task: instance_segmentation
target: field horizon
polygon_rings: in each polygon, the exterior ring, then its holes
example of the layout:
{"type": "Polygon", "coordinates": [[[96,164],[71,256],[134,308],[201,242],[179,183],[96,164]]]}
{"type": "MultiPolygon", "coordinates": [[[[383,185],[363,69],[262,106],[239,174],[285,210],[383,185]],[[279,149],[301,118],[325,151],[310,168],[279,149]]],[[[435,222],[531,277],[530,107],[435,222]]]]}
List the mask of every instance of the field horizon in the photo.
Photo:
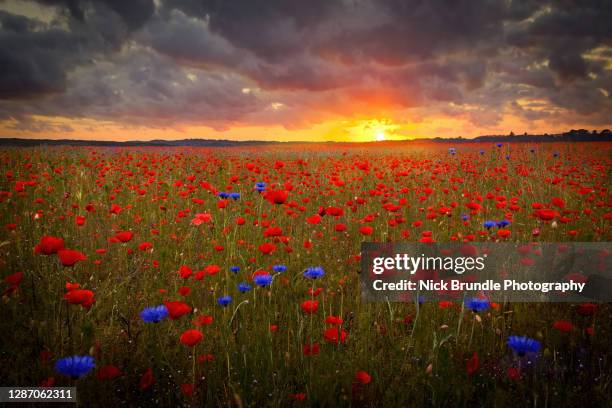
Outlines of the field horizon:
{"type": "Polygon", "coordinates": [[[516,135],[512,133],[505,135],[486,135],[469,138],[455,137],[445,137],[386,140],[354,141],[291,141],[257,140],[212,139],[202,138],[172,139],[138,140],[117,141],[111,140],[20,138],[0,137],[0,146],[41,146],[45,145],[54,146],[117,146],[134,147],[138,146],[181,147],[220,147],[224,148],[237,146],[300,145],[312,145],[383,146],[401,146],[405,144],[413,145],[434,144],[443,144],[508,143],[550,143],[569,142],[573,143],[584,142],[612,142],[612,132],[608,129],[588,131],[584,129],[572,130],[566,132],[554,134],[530,134],[526,132],[520,135],[516,135]]]}

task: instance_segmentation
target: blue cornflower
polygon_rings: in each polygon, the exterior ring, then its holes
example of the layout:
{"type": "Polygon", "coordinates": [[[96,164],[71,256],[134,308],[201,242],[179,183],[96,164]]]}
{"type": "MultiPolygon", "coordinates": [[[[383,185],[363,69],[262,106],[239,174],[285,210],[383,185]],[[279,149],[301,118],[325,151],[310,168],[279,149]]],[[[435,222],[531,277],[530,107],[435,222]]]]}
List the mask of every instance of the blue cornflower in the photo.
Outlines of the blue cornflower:
{"type": "Polygon", "coordinates": [[[530,151],[531,153],[535,153],[535,149],[533,148],[531,148],[530,151]]]}
{"type": "Polygon", "coordinates": [[[157,323],[167,317],[169,313],[168,308],[164,305],[158,305],[160,306],[148,307],[141,311],[140,315],[144,322],[149,323],[157,323]]]}
{"type": "Polygon", "coordinates": [[[266,273],[267,274],[264,274],[258,275],[253,278],[254,283],[259,286],[261,287],[265,287],[270,285],[272,281],[272,276],[266,273]]]}
{"type": "Polygon", "coordinates": [[[241,197],[240,193],[236,192],[231,192],[230,194],[229,192],[229,197],[235,200],[241,199],[239,198],[241,197]]]}
{"type": "Polygon", "coordinates": [[[487,299],[483,299],[474,298],[470,299],[465,300],[465,306],[469,309],[476,313],[481,312],[488,309],[490,307],[490,303],[487,299]]]}
{"type": "Polygon", "coordinates": [[[456,149],[453,147],[452,147],[448,149],[449,153],[449,154],[454,155],[456,154],[456,149]]]}
{"type": "Polygon", "coordinates": [[[62,358],[56,361],[55,368],[56,371],[61,374],[70,376],[74,378],[77,378],[86,374],[95,367],[94,358],[88,355],[82,356],[78,356],[78,355],[62,358]]]}
{"type": "Polygon", "coordinates": [[[255,186],[255,188],[258,192],[262,192],[265,191],[266,187],[267,184],[264,182],[257,182],[255,186]]]}
{"type": "Polygon", "coordinates": [[[505,219],[504,220],[498,221],[496,224],[496,225],[498,228],[502,228],[507,226],[510,225],[510,221],[509,221],[505,219]]]}
{"type": "Polygon", "coordinates": [[[219,305],[224,307],[230,304],[232,300],[232,297],[230,296],[222,296],[217,299],[217,301],[219,305]]]}
{"type": "Polygon", "coordinates": [[[559,158],[559,153],[558,152],[554,152],[553,155],[553,157],[557,158],[558,156],[559,158]]]}
{"type": "Polygon", "coordinates": [[[494,221],[488,220],[484,222],[483,225],[485,228],[489,229],[495,226],[496,224],[496,222],[494,221]]]}
{"type": "Polygon", "coordinates": [[[223,198],[221,199],[226,199],[230,197],[230,193],[226,192],[220,192],[219,194],[218,192],[218,197],[223,198]]]}
{"type": "Polygon", "coordinates": [[[501,148],[503,144],[502,143],[498,143],[495,145],[499,148],[501,148]]]}
{"type": "Polygon", "coordinates": [[[239,284],[238,285],[238,289],[241,293],[245,293],[251,290],[251,286],[247,283],[243,282],[239,284]]]}
{"type": "Polygon", "coordinates": [[[230,269],[231,272],[236,274],[237,273],[240,271],[240,267],[236,266],[231,266],[230,269]]]}
{"type": "Polygon", "coordinates": [[[510,348],[515,352],[521,356],[525,355],[527,353],[536,353],[540,350],[541,346],[540,342],[534,339],[530,338],[526,336],[509,336],[507,343],[510,348]]]}
{"type": "Polygon", "coordinates": [[[510,155],[507,155],[505,156],[506,160],[510,160],[510,155]]]}
{"type": "Polygon", "coordinates": [[[480,150],[479,153],[480,155],[484,155],[485,153],[485,151],[484,150],[480,150]]]}
{"type": "Polygon", "coordinates": [[[274,272],[279,273],[285,272],[287,270],[287,266],[283,265],[274,265],[272,269],[273,269],[274,272]]]}
{"type": "Polygon", "coordinates": [[[462,214],[461,217],[462,221],[468,221],[470,218],[470,216],[466,214],[462,214]]]}
{"type": "Polygon", "coordinates": [[[303,276],[310,279],[316,279],[322,277],[325,273],[322,267],[308,267],[305,272],[304,270],[303,276]]]}

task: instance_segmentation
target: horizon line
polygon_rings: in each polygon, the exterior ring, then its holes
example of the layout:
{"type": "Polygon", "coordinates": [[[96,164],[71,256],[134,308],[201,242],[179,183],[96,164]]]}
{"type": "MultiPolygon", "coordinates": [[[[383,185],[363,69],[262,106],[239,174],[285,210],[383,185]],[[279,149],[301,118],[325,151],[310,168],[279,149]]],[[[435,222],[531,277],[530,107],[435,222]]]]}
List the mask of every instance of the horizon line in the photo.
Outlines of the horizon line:
{"type": "Polygon", "coordinates": [[[540,141],[551,141],[543,139],[550,138],[555,139],[570,135],[603,137],[609,140],[600,140],[609,142],[612,132],[608,129],[595,130],[590,131],[586,129],[572,129],[565,132],[557,133],[541,133],[533,134],[529,133],[517,134],[512,133],[506,134],[498,134],[480,135],[472,137],[457,136],[453,137],[430,137],[397,139],[354,141],[348,140],[344,141],[338,140],[298,140],[294,141],[288,140],[247,139],[243,140],[195,137],[179,139],[153,139],[143,140],[139,139],[125,140],[117,140],[66,138],[32,138],[16,137],[0,135],[0,145],[6,145],[10,142],[33,144],[67,144],[71,143],[86,144],[119,144],[123,145],[138,144],[153,144],[157,143],[170,144],[197,142],[204,143],[243,144],[314,144],[318,143],[333,144],[362,144],[366,143],[381,144],[397,142],[429,142],[433,141],[440,142],[448,141],[475,142],[497,138],[508,139],[536,138],[540,141]]]}

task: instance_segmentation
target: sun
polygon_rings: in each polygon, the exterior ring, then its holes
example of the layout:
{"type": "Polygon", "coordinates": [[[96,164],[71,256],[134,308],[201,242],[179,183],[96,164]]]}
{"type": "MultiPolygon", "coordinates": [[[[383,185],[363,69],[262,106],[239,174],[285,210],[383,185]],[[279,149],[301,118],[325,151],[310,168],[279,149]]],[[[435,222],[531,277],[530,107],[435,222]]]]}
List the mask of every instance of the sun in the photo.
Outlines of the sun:
{"type": "Polygon", "coordinates": [[[380,142],[393,140],[397,140],[397,131],[401,126],[389,119],[360,119],[362,120],[346,121],[340,130],[344,133],[346,139],[354,141],[365,142],[380,142]]]}

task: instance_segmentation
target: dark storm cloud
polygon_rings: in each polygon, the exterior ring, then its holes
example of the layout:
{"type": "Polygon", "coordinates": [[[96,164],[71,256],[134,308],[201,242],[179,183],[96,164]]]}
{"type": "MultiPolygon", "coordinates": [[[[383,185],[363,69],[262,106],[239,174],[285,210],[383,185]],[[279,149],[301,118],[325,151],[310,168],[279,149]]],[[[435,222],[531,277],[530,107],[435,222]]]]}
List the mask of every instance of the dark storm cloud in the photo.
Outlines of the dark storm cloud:
{"type": "Polygon", "coordinates": [[[140,27],[152,16],[155,9],[153,0],[36,0],[42,4],[52,6],[56,6],[63,10],[66,10],[72,17],[81,22],[85,22],[86,18],[86,13],[93,3],[103,4],[118,14],[130,29],[135,29],[140,27]]]}
{"type": "Polygon", "coordinates": [[[300,52],[307,43],[304,41],[311,31],[317,31],[317,26],[327,21],[333,10],[338,8],[342,2],[338,0],[269,0],[260,2],[248,0],[225,1],[221,0],[172,0],[165,3],[168,9],[176,8],[188,14],[209,20],[211,30],[225,37],[237,47],[251,51],[263,58],[270,59],[283,59],[300,52]]]}
{"type": "Polygon", "coordinates": [[[156,18],[147,25],[139,36],[139,40],[144,44],[148,45],[160,53],[171,57],[186,64],[196,65],[206,65],[229,66],[238,64],[242,57],[226,39],[209,31],[205,22],[197,18],[189,17],[181,12],[173,11],[164,18],[156,18]]]}
{"type": "Polygon", "coordinates": [[[12,16],[2,18],[2,30],[0,34],[0,98],[5,99],[34,97],[46,94],[61,92],[66,88],[66,71],[72,62],[79,59],[79,50],[73,44],[72,35],[62,30],[52,29],[42,31],[31,31],[25,28],[36,24],[26,19],[18,19],[12,16]],[[6,24],[7,19],[11,24],[6,24]],[[20,25],[15,25],[18,20],[20,25]]]}
{"type": "Polygon", "coordinates": [[[37,21],[35,21],[23,16],[11,14],[0,10],[0,27],[9,32],[18,33],[26,33],[31,30],[35,29],[39,25],[37,21]]]}
{"type": "Polygon", "coordinates": [[[111,9],[120,15],[123,20],[130,29],[134,29],[139,28],[147,22],[154,13],[155,7],[153,0],[103,0],[103,2],[111,9]]]}
{"type": "Polygon", "coordinates": [[[43,14],[56,13],[50,18],[4,11],[0,1],[0,118],[26,118],[31,114],[121,120],[125,122],[162,124],[201,123],[218,127],[244,121],[308,123],[298,114],[318,118],[351,114],[351,109],[399,109],[431,106],[450,115],[469,105],[469,121],[488,126],[501,120],[503,112],[531,119],[554,118],[558,110],[597,122],[611,121],[610,87],[612,48],[612,3],[608,1],[384,0],[271,0],[260,2],[249,0],[168,0],[155,3],[151,0],[37,0],[43,14]],[[517,100],[536,100],[551,106],[525,105],[517,100]],[[283,119],[269,106],[283,106],[283,119]]]}
{"type": "Polygon", "coordinates": [[[538,15],[533,22],[521,30],[509,34],[509,43],[529,50],[535,55],[547,57],[549,61],[548,67],[564,82],[570,82],[577,79],[586,79],[590,72],[597,72],[602,69],[601,65],[595,62],[586,61],[583,54],[599,46],[612,46],[612,4],[608,1],[569,1],[554,1],[545,12],[538,15]]]}
{"type": "Polygon", "coordinates": [[[94,3],[78,4],[72,1],[47,1],[43,3],[58,7],[66,7],[67,14],[49,24],[44,23],[35,19],[4,12],[0,15],[0,98],[5,99],[33,98],[65,92],[69,85],[67,79],[68,74],[79,66],[93,63],[95,59],[104,58],[120,49],[127,37],[127,26],[121,22],[121,17],[102,4],[94,3]]]}
{"type": "Polygon", "coordinates": [[[74,18],[80,21],[84,21],[84,13],[81,7],[79,0],[36,0],[40,3],[44,5],[55,6],[59,7],[62,11],[66,11],[74,18]]]}

